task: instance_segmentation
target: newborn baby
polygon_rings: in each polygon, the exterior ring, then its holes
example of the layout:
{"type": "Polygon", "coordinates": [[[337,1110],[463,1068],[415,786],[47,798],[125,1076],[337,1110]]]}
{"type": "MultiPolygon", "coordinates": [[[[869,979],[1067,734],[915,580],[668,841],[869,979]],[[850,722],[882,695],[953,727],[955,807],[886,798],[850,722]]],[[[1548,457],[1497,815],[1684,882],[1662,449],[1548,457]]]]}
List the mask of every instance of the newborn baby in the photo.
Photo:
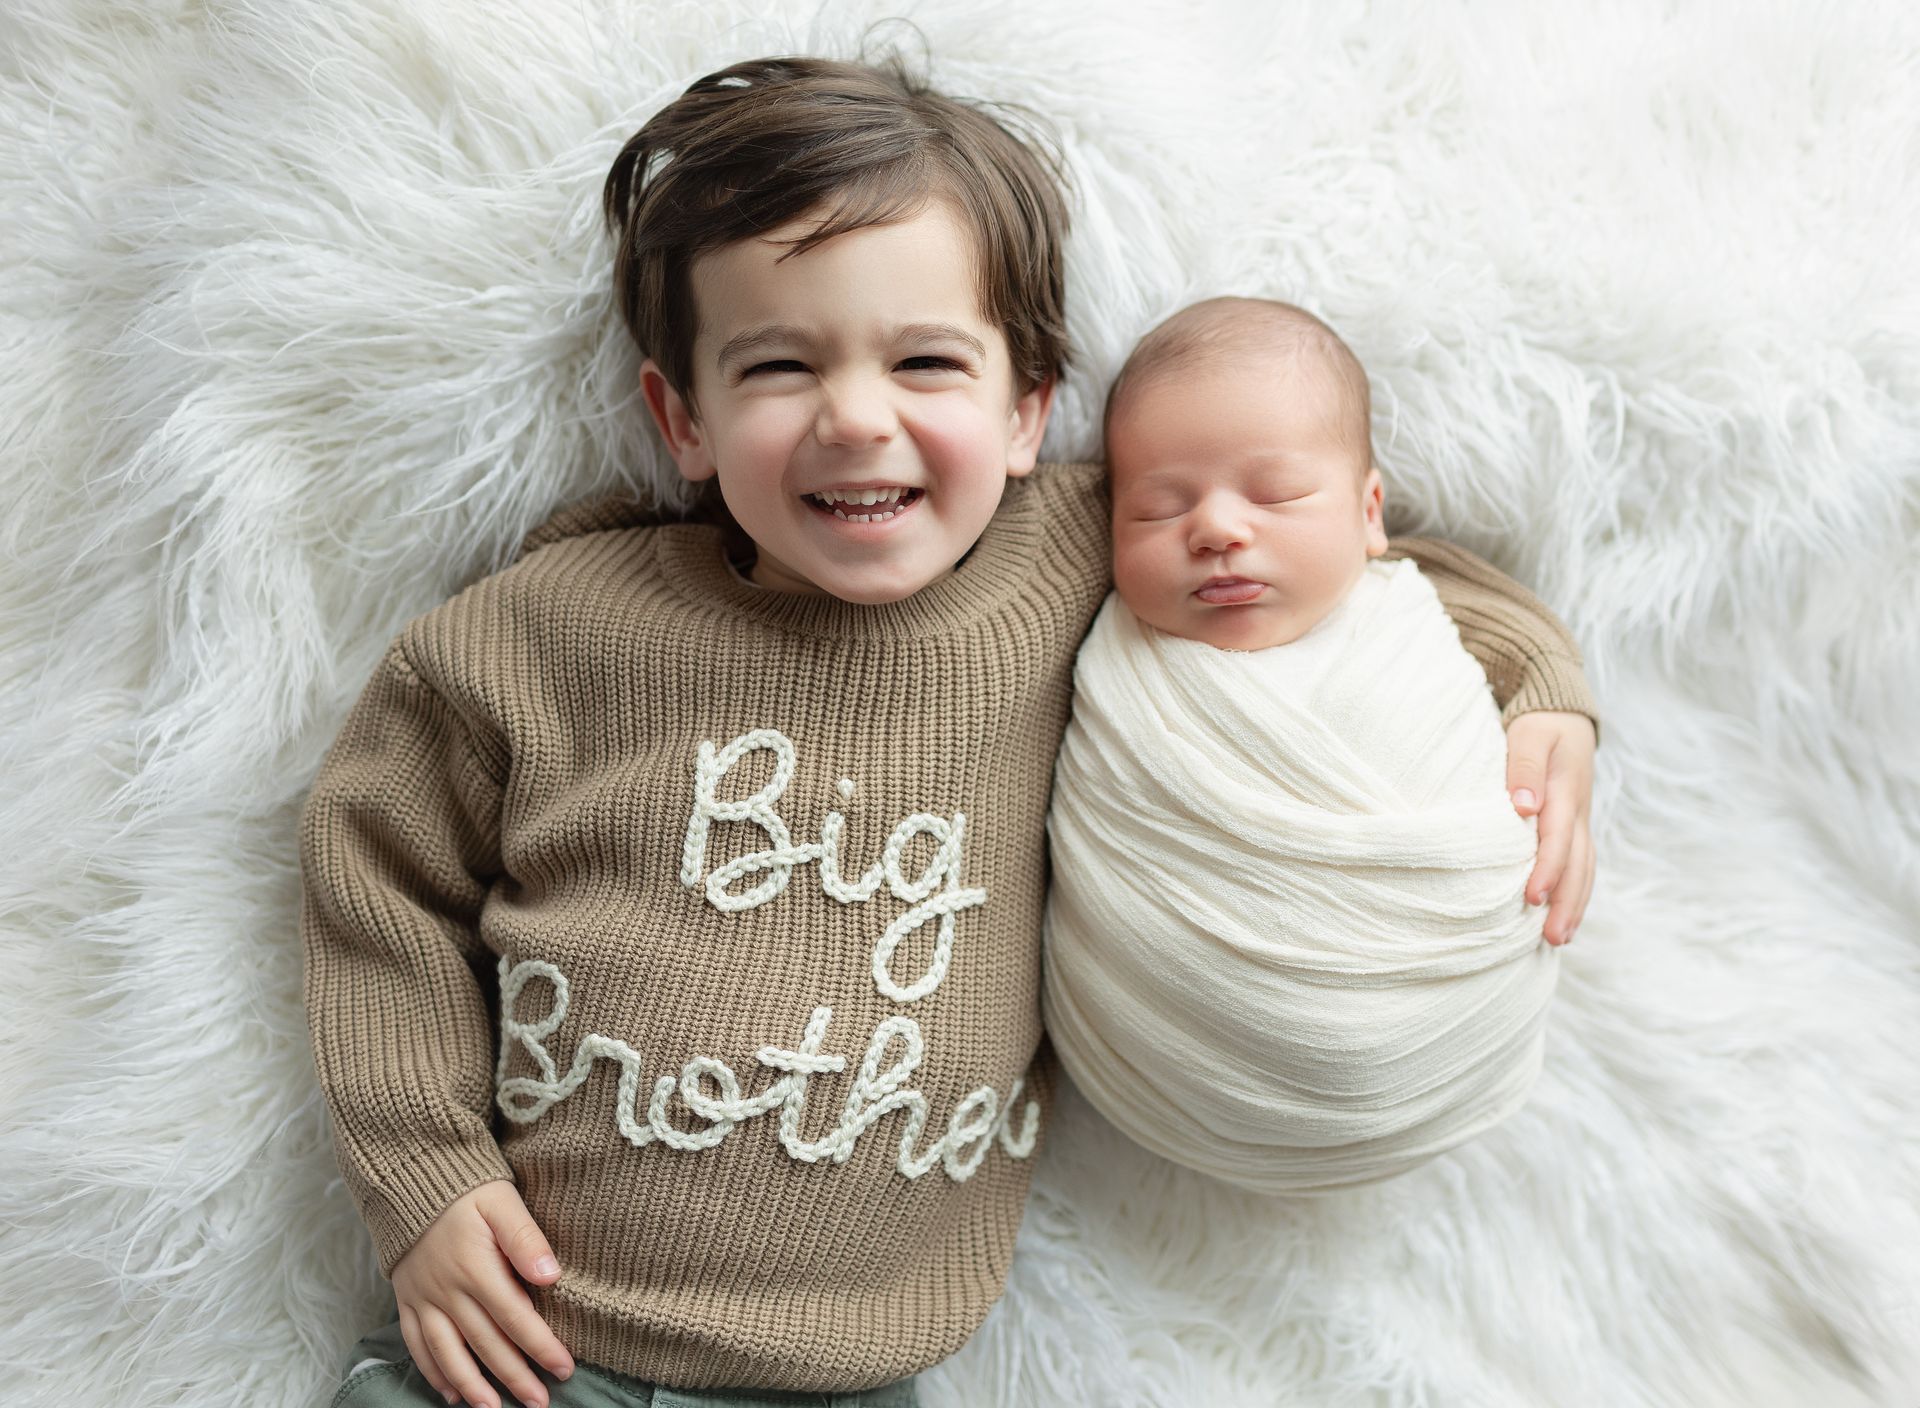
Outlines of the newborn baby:
{"type": "Polygon", "coordinates": [[[1052,862],[1043,1004],[1051,1041],[1082,1092],[1127,1135],[1163,1156],[1248,1188],[1275,1193],[1314,1193],[1397,1175],[1490,1126],[1522,1104],[1540,1068],[1544,1018],[1559,966],[1522,891],[1535,855],[1535,828],[1508,800],[1504,733],[1486,678],[1413,561],[1383,561],[1382,481],[1372,459],[1366,374],[1331,328],[1298,308],[1265,300],[1213,299],[1173,315],[1137,347],[1108,400],[1106,443],[1113,501],[1114,586],[1075,662],[1074,714],[1057,765],[1049,826],[1052,862]]]}

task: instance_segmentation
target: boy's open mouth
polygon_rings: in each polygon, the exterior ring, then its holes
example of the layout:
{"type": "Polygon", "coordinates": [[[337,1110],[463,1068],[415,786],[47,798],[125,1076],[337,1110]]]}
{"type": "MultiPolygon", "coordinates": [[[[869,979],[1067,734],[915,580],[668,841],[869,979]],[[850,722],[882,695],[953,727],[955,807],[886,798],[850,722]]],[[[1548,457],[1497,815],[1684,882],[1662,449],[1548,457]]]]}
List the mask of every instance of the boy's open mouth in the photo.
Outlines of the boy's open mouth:
{"type": "Polygon", "coordinates": [[[858,491],[827,490],[803,495],[803,500],[820,513],[851,523],[867,523],[887,521],[903,512],[924,496],[924,490],[903,486],[889,486],[881,488],[858,491]]]}

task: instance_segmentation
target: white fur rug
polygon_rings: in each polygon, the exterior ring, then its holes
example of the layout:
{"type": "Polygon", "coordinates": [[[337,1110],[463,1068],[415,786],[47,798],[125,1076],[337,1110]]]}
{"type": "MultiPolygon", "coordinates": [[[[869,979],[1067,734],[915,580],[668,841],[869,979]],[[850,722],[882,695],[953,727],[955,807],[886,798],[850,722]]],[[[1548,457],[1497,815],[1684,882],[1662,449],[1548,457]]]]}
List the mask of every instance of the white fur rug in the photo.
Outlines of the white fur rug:
{"type": "MultiPolygon", "coordinates": [[[[1057,123],[1082,187],[1070,291],[1080,361],[1050,430],[1051,458],[1091,455],[1098,398],[1133,336],[1185,300],[1235,290],[1302,300],[1342,328],[1372,372],[1393,526],[1449,534],[1535,586],[1578,630],[1606,713],[1598,779],[1599,888],[1565,965],[1543,1080],[1526,1112],[1483,1141],[1389,1186],[1319,1201],[1259,1202],[1133,1151],[1069,1092],[1049,1140],[1007,1296],[976,1340],[924,1378],[927,1405],[1912,1405],[1920,1389],[1920,490],[1920,13],[1909,4],[1219,5],[971,0],[912,8],[950,91],[1035,104],[1057,123]]],[[[776,7],[696,0],[8,2],[0,30],[0,662],[0,916],[7,981],[0,985],[0,1398],[13,1405],[322,1405],[346,1344],[376,1322],[385,1288],[333,1163],[300,1013],[294,825],[304,786],[383,645],[402,622],[496,565],[552,505],[661,472],[609,301],[597,199],[608,159],[646,115],[702,72],[766,51],[851,52],[883,0],[776,7]]]]}

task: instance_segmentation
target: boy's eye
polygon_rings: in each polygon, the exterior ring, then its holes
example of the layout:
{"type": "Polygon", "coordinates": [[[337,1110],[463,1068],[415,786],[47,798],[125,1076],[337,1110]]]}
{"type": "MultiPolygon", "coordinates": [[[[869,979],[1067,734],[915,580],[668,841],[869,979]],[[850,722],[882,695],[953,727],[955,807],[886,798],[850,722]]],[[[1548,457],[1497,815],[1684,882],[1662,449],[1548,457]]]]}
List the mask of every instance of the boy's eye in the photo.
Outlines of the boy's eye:
{"type": "MultiPolygon", "coordinates": [[[[906,359],[899,365],[914,370],[945,370],[960,369],[960,364],[949,358],[929,354],[906,359]]],[[[806,370],[805,364],[793,359],[778,359],[756,364],[747,368],[742,374],[743,378],[763,372],[772,373],[806,370]]]]}

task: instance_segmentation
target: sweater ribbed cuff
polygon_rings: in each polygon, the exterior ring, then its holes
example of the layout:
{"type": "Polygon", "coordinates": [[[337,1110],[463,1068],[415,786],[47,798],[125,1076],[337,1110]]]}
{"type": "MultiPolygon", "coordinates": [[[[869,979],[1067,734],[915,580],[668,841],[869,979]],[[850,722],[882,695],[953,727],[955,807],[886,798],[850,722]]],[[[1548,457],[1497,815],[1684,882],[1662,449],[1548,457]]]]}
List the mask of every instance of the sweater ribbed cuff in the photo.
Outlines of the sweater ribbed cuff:
{"type": "Polygon", "coordinates": [[[481,1147],[437,1146],[408,1157],[385,1156],[382,1161],[377,1185],[359,1181],[347,1170],[363,1217],[373,1237],[382,1275],[390,1280],[393,1268],[432,1223],[453,1201],[480,1184],[497,1179],[513,1180],[512,1171],[498,1145],[489,1140],[481,1147]]]}
{"type": "Polygon", "coordinates": [[[1502,711],[1501,720],[1504,728],[1520,714],[1537,711],[1565,711],[1584,714],[1594,725],[1597,743],[1600,727],[1596,705],[1587,684],[1579,658],[1555,653],[1538,652],[1528,655],[1521,683],[1502,711]]]}

